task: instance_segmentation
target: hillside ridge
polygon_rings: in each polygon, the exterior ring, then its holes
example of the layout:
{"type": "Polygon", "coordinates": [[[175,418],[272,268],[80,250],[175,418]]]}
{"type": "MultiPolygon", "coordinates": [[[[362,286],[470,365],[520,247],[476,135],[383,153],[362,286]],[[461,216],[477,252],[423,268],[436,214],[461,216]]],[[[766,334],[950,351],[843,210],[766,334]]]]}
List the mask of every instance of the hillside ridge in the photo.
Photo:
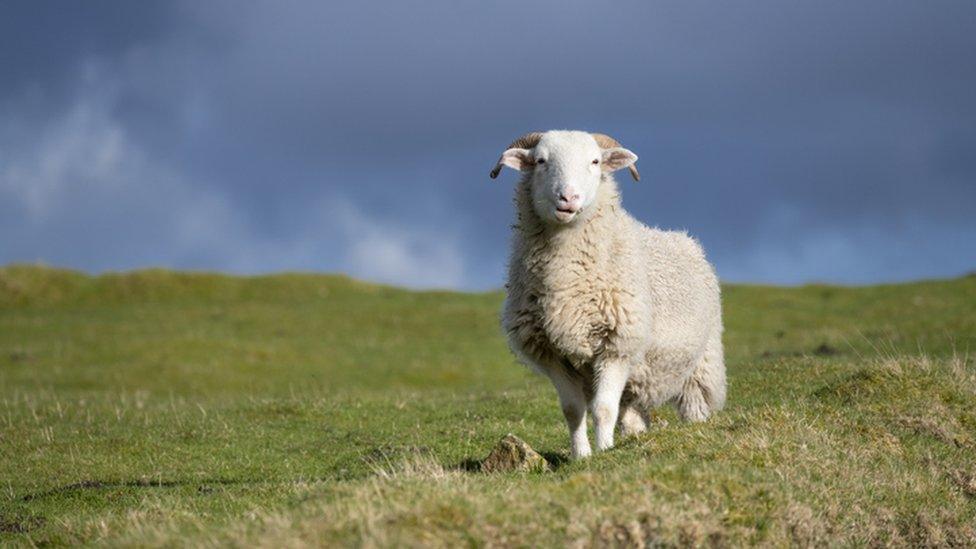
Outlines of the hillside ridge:
{"type": "MultiPolygon", "coordinates": [[[[177,270],[162,268],[150,268],[92,274],[77,270],[39,264],[13,263],[0,267],[0,306],[27,306],[86,303],[92,301],[133,302],[188,298],[212,300],[265,299],[300,299],[312,293],[344,292],[373,294],[394,293],[478,295],[501,295],[502,289],[481,292],[471,292],[455,290],[421,290],[361,280],[339,273],[288,271],[265,274],[247,275],[209,271],[177,270]]],[[[914,287],[956,287],[963,291],[976,293],[976,276],[970,274],[954,278],[920,280],[905,282],[855,286],[823,283],[811,283],[795,286],[723,282],[723,291],[817,292],[851,292],[914,287]]]]}

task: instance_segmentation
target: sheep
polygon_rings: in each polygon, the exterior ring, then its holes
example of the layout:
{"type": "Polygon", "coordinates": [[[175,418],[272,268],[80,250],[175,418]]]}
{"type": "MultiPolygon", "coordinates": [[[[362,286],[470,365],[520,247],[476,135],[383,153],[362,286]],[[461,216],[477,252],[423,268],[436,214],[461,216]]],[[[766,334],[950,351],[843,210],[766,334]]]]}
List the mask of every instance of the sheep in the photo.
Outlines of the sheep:
{"type": "Polygon", "coordinates": [[[667,402],[674,404],[683,420],[701,422],[724,405],[726,389],[719,282],[699,243],[685,233],[648,228],[623,210],[613,171],[627,167],[635,181],[640,177],[635,164],[638,157],[609,136],[576,131],[552,131],[521,136],[504,151],[490,175],[494,180],[504,165],[523,172],[515,193],[516,217],[502,322],[511,350],[521,362],[549,378],[555,388],[570,434],[570,455],[575,460],[592,454],[586,426],[587,406],[593,417],[597,450],[612,448],[617,425],[624,436],[647,430],[651,409],[667,402]]]}

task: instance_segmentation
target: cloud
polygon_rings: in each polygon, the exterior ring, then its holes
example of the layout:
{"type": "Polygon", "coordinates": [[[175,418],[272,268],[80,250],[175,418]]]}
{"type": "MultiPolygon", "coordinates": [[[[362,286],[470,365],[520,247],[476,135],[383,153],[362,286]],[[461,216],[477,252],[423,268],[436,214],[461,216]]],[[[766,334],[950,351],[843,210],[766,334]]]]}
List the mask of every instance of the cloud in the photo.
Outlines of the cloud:
{"type": "MultiPolygon", "coordinates": [[[[0,191],[22,204],[31,220],[37,222],[49,217],[57,209],[63,206],[68,195],[81,189],[96,191],[107,191],[125,184],[124,172],[133,169],[139,158],[126,149],[124,130],[106,118],[106,108],[112,101],[112,90],[100,85],[97,90],[87,89],[82,91],[82,97],[64,114],[48,121],[41,121],[38,129],[34,132],[33,121],[18,120],[15,116],[0,131],[3,138],[4,161],[0,168],[0,191]]],[[[94,67],[89,66],[84,75],[84,87],[89,88],[95,85],[98,76],[94,67]]],[[[8,107],[6,115],[16,107],[8,107]]]]}
{"type": "Polygon", "coordinates": [[[250,272],[281,270],[338,270],[384,282],[481,289],[502,285],[511,218],[511,175],[491,183],[484,175],[504,144],[526,129],[574,127],[610,132],[641,156],[642,183],[622,185],[628,210],[649,224],[686,229],[701,238],[723,277],[794,284],[813,279],[866,282],[972,271],[976,249],[960,237],[973,234],[976,170],[967,152],[976,147],[976,75],[967,70],[976,39],[966,24],[976,13],[974,4],[942,2],[921,6],[911,0],[789,3],[764,0],[725,5],[625,1],[609,6],[586,2],[469,4],[437,0],[422,7],[390,4],[381,14],[364,4],[215,2],[111,3],[45,10],[28,3],[11,3],[0,22],[0,49],[21,54],[0,59],[0,263],[35,259],[94,271],[154,265],[250,272]]]}
{"type": "Polygon", "coordinates": [[[181,256],[193,253],[200,241],[184,230],[189,219],[206,219],[207,228],[199,234],[221,234],[234,220],[226,214],[228,207],[222,197],[197,184],[175,168],[153,157],[114,115],[120,96],[120,78],[93,59],[81,65],[70,102],[62,108],[31,109],[32,97],[7,103],[2,110],[4,123],[0,123],[0,147],[4,152],[0,175],[0,197],[8,211],[3,223],[20,227],[15,238],[4,239],[5,249],[12,247],[14,259],[37,259],[83,265],[97,270],[125,268],[179,262],[181,256]]]}
{"type": "Polygon", "coordinates": [[[733,266],[720,273],[726,280],[775,283],[791,278],[801,271],[806,282],[828,282],[850,284],[868,284],[880,281],[892,282],[945,276],[946,271],[956,274],[971,273],[976,265],[976,226],[967,222],[949,219],[946,223],[933,224],[916,215],[890,220],[867,220],[837,224],[809,218],[810,213],[789,204],[772,204],[760,220],[757,239],[743,247],[744,251],[737,260],[723,262],[733,266]]]}
{"type": "Polygon", "coordinates": [[[326,207],[329,223],[335,225],[341,238],[345,241],[347,250],[344,262],[350,272],[367,279],[416,287],[431,287],[448,288],[459,287],[464,284],[464,267],[463,256],[456,238],[449,234],[438,234],[432,230],[414,227],[397,227],[380,218],[371,218],[344,199],[335,199],[326,207]]]}
{"type": "MultiPolygon", "coordinates": [[[[80,73],[75,100],[60,113],[12,118],[0,128],[0,147],[4,152],[0,181],[0,201],[15,209],[5,222],[22,225],[21,242],[8,238],[6,242],[49,261],[73,263],[79,259],[95,270],[135,268],[150,265],[218,269],[249,273],[283,270],[340,270],[365,279],[417,287],[456,287],[463,284],[463,262],[456,238],[411,226],[398,226],[383,218],[368,215],[349,198],[334,192],[310,210],[303,210],[297,237],[274,239],[254,227],[243,209],[224,193],[192,179],[169,163],[150,154],[115,115],[120,96],[118,75],[108,73],[95,62],[88,62],[80,73]]],[[[7,105],[6,113],[23,105],[7,105]]]]}

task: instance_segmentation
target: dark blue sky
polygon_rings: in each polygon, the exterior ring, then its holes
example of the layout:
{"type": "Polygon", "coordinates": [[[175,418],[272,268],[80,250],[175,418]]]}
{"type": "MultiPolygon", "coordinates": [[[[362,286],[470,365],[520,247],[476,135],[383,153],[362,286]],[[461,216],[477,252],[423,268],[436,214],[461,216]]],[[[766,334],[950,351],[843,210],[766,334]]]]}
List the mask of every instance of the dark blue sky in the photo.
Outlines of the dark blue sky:
{"type": "Polygon", "coordinates": [[[421,287],[490,288],[502,285],[512,216],[512,172],[492,182],[486,174],[506,143],[525,131],[557,127],[611,133],[640,156],[641,183],[620,178],[626,208],[648,224],[687,230],[701,239],[723,278],[731,281],[868,283],[963,274],[976,269],[976,2],[966,1],[558,2],[208,2],[5,2],[0,23],[0,262],[35,261],[96,272],[154,266],[249,273],[288,270],[342,271],[361,278],[421,287]]]}

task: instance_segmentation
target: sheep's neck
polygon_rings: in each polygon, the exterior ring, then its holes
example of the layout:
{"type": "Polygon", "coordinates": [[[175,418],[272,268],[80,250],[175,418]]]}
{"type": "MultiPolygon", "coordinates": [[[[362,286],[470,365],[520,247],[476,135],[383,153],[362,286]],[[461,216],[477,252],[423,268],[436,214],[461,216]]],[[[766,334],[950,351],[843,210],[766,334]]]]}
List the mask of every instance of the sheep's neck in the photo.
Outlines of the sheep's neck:
{"type": "Polygon", "coordinates": [[[619,191],[612,177],[606,176],[600,186],[597,197],[583,217],[568,225],[557,225],[546,222],[539,217],[532,206],[530,181],[523,181],[517,198],[518,214],[514,260],[520,265],[540,295],[574,290],[592,291],[598,288],[591,283],[596,279],[609,283],[613,272],[614,257],[619,249],[620,229],[625,226],[620,217],[628,216],[621,206],[619,191]]]}

